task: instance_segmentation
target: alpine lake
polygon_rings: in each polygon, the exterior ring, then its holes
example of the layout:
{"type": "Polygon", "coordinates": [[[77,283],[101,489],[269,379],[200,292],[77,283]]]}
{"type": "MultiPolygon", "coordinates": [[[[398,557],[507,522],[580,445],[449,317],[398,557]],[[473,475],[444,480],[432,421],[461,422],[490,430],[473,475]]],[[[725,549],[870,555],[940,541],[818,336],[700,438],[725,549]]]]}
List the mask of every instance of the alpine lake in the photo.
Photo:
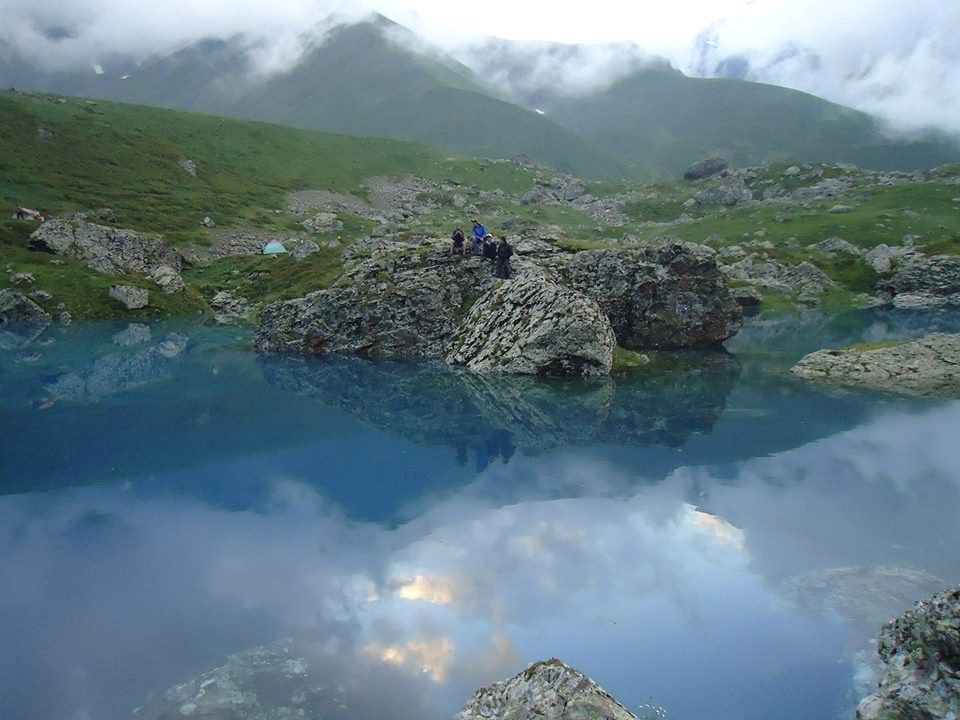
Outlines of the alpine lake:
{"type": "Polygon", "coordinates": [[[328,706],[325,717],[347,720],[442,720],[453,715],[478,687],[510,677],[532,661],[556,656],[588,674],[638,716],[676,720],[819,720],[846,718],[875,682],[872,641],[882,624],[920,599],[960,580],[960,403],[813,385],[790,377],[789,366],[814,349],[960,330],[960,312],[915,313],[874,310],[826,316],[816,312],[752,317],[721,353],[671,353],[601,381],[562,381],[480,376],[443,366],[341,358],[278,358],[254,354],[249,330],[196,323],[86,324],[50,328],[29,346],[0,351],[0,713],[4,720],[102,720],[190,716],[195,706],[164,711],[165,692],[254,649],[286,643],[328,706]]]}

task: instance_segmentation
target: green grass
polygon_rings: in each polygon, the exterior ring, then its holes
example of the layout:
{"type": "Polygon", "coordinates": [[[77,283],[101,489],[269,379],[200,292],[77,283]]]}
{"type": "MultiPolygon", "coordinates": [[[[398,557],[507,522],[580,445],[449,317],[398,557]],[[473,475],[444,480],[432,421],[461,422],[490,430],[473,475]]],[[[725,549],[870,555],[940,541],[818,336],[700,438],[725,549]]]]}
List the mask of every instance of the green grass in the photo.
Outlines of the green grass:
{"type": "Polygon", "coordinates": [[[612,372],[625,372],[648,366],[651,361],[647,355],[634,352],[618,345],[614,347],[613,354],[612,372]]]}

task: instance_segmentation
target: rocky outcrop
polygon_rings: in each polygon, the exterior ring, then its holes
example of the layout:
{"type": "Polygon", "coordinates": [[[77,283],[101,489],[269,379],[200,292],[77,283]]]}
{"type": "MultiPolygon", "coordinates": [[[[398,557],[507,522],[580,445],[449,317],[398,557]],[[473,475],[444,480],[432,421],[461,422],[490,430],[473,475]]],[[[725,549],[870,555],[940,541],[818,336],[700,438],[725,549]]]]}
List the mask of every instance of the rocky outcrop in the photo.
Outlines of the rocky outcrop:
{"type": "Polygon", "coordinates": [[[757,287],[781,293],[808,297],[819,295],[836,288],[836,283],[812,262],[804,261],[796,265],[789,265],[772,258],[766,258],[756,253],[751,253],[743,258],[721,267],[722,271],[730,279],[743,281],[757,287]]]}
{"type": "Polygon", "coordinates": [[[735,334],[741,325],[742,311],[731,295],[725,278],[717,267],[715,252],[703,246],[676,242],[667,244],[627,250],[597,250],[580,252],[543,265],[554,270],[560,282],[594,300],[608,316],[620,345],[633,350],[693,348],[706,348],[719,343],[735,334]]]}
{"type": "Polygon", "coordinates": [[[499,291],[484,298],[495,286],[491,263],[483,258],[453,256],[445,241],[428,240],[416,244],[370,238],[343,249],[346,271],[333,287],[265,308],[255,344],[263,352],[340,353],[379,357],[446,359],[485,372],[528,372],[536,374],[592,374],[609,371],[607,327],[612,326],[618,343],[632,349],[707,348],[720,342],[739,330],[742,312],[733,298],[709,248],[674,242],[637,249],[562,253],[545,243],[518,242],[512,279],[499,291]]]}
{"type": "Polygon", "coordinates": [[[609,374],[611,367],[615,336],[609,320],[596,303],[581,294],[541,278],[508,280],[473,303],[445,359],[452,364],[463,365],[476,372],[580,377],[609,374]]]}
{"type": "Polygon", "coordinates": [[[930,308],[941,307],[948,304],[960,305],[960,257],[952,256],[937,256],[927,257],[914,253],[902,259],[889,279],[879,285],[879,289],[893,295],[893,304],[903,308],[930,308]]]}
{"type": "Polygon", "coordinates": [[[631,713],[600,686],[577,670],[555,658],[534,663],[510,680],[493,684],[477,691],[474,696],[452,720],[527,720],[534,717],[543,720],[636,720],[636,716],[631,713]]]}
{"type": "Polygon", "coordinates": [[[148,237],[132,231],[98,225],[89,222],[54,219],[45,223],[31,235],[29,241],[31,248],[78,259],[92,269],[107,274],[118,274],[134,272],[152,276],[156,273],[166,273],[168,269],[178,274],[182,268],[182,256],[160,237],[148,237]]]}
{"type": "Polygon", "coordinates": [[[149,305],[149,291],[145,288],[122,284],[115,284],[110,286],[109,291],[109,296],[116,300],[128,309],[140,309],[149,305]]]}
{"type": "Polygon", "coordinates": [[[838,384],[886,390],[903,394],[941,397],[960,397],[960,334],[935,333],[916,340],[880,347],[858,346],[836,350],[821,350],[803,357],[792,369],[792,373],[808,379],[826,381],[838,384]]]}
{"type": "Polygon", "coordinates": [[[698,206],[712,206],[719,205],[727,207],[749,204],[754,200],[753,194],[741,178],[728,178],[717,184],[708,187],[694,195],[693,199],[698,206]]]}
{"type": "Polygon", "coordinates": [[[884,626],[878,640],[878,652],[887,665],[877,692],[861,701],[857,709],[857,720],[942,720],[960,717],[960,588],[954,588],[933,596],[884,626]]]}
{"type": "Polygon", "coordinates": [[[0,349],[18,349],[24,347],[38,337],[52,321],[52,317],[35,302],[18,291],[3,288],[0,292],[0,349]]]}

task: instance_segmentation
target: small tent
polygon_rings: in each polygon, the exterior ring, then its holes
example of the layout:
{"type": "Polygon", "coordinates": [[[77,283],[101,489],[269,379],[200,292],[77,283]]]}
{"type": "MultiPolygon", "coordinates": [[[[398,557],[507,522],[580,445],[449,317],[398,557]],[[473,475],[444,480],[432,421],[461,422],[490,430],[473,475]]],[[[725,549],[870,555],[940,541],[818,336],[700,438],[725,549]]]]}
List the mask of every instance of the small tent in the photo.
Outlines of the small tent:
{"type": "Polygon", "coordinates": [[[267,255],[272,255],[286,253],[288,252],[282,243],[276,239],[272,239],[263,246],[262,250],[262,254],[267,255]]]}

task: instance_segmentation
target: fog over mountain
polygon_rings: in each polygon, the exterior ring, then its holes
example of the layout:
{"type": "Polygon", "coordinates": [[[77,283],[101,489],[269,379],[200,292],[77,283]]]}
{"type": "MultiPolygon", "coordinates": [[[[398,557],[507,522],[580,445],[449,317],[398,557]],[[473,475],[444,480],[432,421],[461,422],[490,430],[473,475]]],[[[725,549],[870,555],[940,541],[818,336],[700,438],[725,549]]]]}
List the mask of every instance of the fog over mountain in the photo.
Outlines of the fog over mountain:
{"type": "Polygon", "coordinates": [[[570,93],[606,86],[660,56],[690,76],[732,76],[799,89],[881,116],[899,131],[935,126],[960,135],[960,43],[955,42],[960,23],[960,4],[952,0],[916,0],[908,5],[892,0],[730,0],[708,3],[698,0],[673,3],[667,8],[643,2],[630,7],[599,0],[586,17],[582,8],[566,11],[545,3],[516,4],[495,0],[470,8],[428,0],[363,0],[349,3],[338,0],[231,0],[128,3],[123,0],[39,0],[27,6],[17,0],[0,0],[4,21],[0,36],[0,60],[17,56],[50,69],[85,67],[91,72],[111,56],[127,55],[139,60],[153,54],[166,54],[203,38],[250,35],[256,71],[270,73],[294,64],[308,43],[335,22],[353,21],[381,11],[473,68],[494,85],[528,98],[545,89],[570,93]],[[528,72],[510,71],[516,61],[523,61],[528,72]],[[505,37],[515,41],[508,47],[492,37],[505,37]],[[581,43],[577,48],[564,47],[556,41],[581,43]]]}

